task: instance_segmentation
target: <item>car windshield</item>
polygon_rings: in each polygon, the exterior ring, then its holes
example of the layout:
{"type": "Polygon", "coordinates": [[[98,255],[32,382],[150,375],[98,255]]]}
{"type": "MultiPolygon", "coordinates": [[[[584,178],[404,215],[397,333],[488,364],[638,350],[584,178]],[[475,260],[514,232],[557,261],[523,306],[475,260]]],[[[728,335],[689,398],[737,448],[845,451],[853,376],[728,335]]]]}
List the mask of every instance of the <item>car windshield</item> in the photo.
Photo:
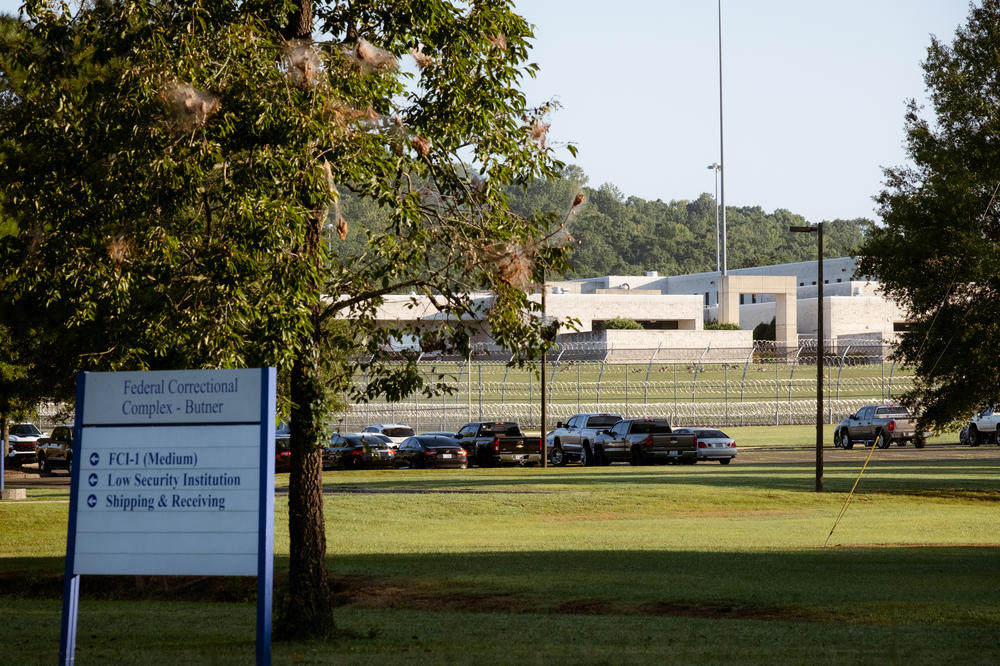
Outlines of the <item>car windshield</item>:
{"type": "Polygon", "coordinates": [[[588,418],[587,423],[587,428],[595,428],[608,427],[612,426],[621,420],[621,417],[616,415],[600,415],[588,418]]]}
{"type": "Polygon", "coordinates": [[[387,427],[382,430],[382,433],[390,437],[409,437],[415,434],[413,429],[409,427],[397,426],[395,427],[387,427]]]}
{"type": "Polygon", "coordinates": [[[10,435],[19,436],[41,436],[42,434],[36,426],[32,424],[18,424],[11,426],[9,431],[10,435]]]}
{"type": "Polygon", "coordinates": [[[910,417],[908,410],[904,407],[883,407],[881,408],[877,408],[876,412],[876,416],[881,417],[906,418],[910,417]]]}
{"type": "Polygon", "coordinates": [[[631,432],[635,434],[668,434],[672,432],[671,428],[668,422],[662,421],[657,422],[640,422],[634,423],[631,432]]]}

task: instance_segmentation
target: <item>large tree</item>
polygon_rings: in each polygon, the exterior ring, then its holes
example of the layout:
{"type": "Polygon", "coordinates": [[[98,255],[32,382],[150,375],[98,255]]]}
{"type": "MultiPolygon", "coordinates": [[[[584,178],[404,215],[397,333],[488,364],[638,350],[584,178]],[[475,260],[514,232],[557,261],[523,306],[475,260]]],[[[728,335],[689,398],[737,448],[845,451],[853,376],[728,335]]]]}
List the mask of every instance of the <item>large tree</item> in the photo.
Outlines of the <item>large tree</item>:
{"type": "MultiPolygon", "coordinates": [[[[485,317],[496,339],[530,360],[543,343],[525,291],[545,270],[564,271],[563,252],[552,241],[560,215],[514,215],[505,188],[557,175],[562,167],[545,144],[547,107],[528,108],[518,82],[536,68],[526,62],[531,27],[503,0],[338,0],[269,2],[229,0],[95,0],[74,13],[43,0],[28,0],[23,31],[5,36],[0,58],[7,98],[0,110],[0,206],[19,228],[1,246],[4,305],[39,304],[70,346],[72,362],[50,372],[273,364],[290,372],[293,465],[289,493],[291,548],[288,597],[276,626],[284,635],[325,633],[334,627],[326,570],[320,451],[331,391],[397,398],[415,390],[434,391],[412,364],[387,363],[382,351],[392,333],[376,325],[375,312],[385,294],[413,291],[436,296],[454,321],[485,317]],[[380,211],[381,222],[365,232],[365,242],[341,247],[356,222],[339,205],[342,191],[380,211]],[[466,292],[486,287],[495,294],[487,311],[474,313],[466,292]],[[351,378],[360,368],[368,381],[358,386],[351,378]]],[[[457,324],[445,328],[454,345],[467,350],[469,331],[457,324]]]]}
{"type": "Polygon", "coordinates": [[[958,30],[950,46],[933,37],[923,67],[934,116],[925,119],[922,108],[911,99],[905,121],[909,165],[885,169],[885,189],[876,197],[884,224],[871,228],[861,250],[860,271],[879,280],[887,294],[909,311],[913,325],[901,334],[896,358],[916,366],[918,381],[905,398],[915,406],[927,423],[943,425],[970,413],[980,404],[1000,402],[1000,356],[996,351],[1000,346],[1000,75],[1000,1],[984,0],[980,7],[971,7],[967,24],[958,30]]]}

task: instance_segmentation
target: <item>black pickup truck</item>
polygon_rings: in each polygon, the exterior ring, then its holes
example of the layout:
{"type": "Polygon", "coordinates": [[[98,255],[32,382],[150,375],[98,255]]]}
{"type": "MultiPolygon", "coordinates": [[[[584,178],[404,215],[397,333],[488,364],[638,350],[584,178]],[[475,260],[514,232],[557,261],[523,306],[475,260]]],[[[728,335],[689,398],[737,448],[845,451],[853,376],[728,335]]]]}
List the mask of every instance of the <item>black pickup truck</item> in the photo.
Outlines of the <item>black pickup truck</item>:
{"type": "Polygon", "coordinates": [[[634,465],[642,465],[650,463],[681,463],[692,464],[697,461],[697,436],[691,433],[675,433],[667,419],[644,418],[621,420],[611,428],[600,433],[594,442],[594,456],[598,464],[607,464],[617,461],[627,461],[634,465]]]}
{"type": "Polygon", "coordinates": [[[499,422],[487,421],[466,423],[454,436],[466,450],[470,466],[474,463],[481,467],[495,466],[505,463],[524,465],[537,464],[541,461],[541,438],[525,437],[517,422],[499,422]]]}

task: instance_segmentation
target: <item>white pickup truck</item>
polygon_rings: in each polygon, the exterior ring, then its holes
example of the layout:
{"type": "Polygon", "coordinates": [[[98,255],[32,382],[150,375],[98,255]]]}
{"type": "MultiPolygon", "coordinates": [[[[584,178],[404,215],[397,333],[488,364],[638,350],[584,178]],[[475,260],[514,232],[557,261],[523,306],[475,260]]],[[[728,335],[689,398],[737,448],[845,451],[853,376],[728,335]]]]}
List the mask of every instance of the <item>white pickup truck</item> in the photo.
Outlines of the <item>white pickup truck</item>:
{"type": "Polygon", "coordinates": [[[998,423],[1000,423],[1000,409],[990,406],[971,418],[969,422],[962,430],[960,437],[963,444],[975,446],[990,442],[1000,444],[1000,431],[998,431],[998,423]]]}
{"type": "Polygon", "coordinates": [[[558,422],[555,429],[546,436],[546,448],[550,463],[554,466],[563,466],[570,460],[579,461],[582,466],[593,464],[593,442],[598,434],[612,427],[622,419],[622,415],[611,413],[580,413],[572,416],[564,423],[558,422]]]}

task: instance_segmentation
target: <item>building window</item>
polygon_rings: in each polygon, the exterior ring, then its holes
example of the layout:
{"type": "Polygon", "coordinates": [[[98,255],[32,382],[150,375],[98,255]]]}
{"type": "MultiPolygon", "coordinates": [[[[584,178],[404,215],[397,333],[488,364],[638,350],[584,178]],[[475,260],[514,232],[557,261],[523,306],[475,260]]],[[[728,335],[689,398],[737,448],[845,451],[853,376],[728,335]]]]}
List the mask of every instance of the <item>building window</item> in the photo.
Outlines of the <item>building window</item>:
{"type": "Polygon", "coordinates": [[[893,332],[902,332],[909,331],[912,326],[910,322],[893,322],[893,332]]]}
{"type": "Polygon", "coordinates": [[[751,297],[751,303],[755,303],[757,302],[756,298],[756,294],[752,294],[751,297]]]}
{"type": "Polygon", "coordinates": [[[816,281],[812,281],[811,284],[813,286],[815,286],[817,284],[816,281]]]}
{"type": "Polygon", "coordinates": [[[843,279],[839,278],[835,281],[837,281],[837,283],[841,283],[843,279]]]}

